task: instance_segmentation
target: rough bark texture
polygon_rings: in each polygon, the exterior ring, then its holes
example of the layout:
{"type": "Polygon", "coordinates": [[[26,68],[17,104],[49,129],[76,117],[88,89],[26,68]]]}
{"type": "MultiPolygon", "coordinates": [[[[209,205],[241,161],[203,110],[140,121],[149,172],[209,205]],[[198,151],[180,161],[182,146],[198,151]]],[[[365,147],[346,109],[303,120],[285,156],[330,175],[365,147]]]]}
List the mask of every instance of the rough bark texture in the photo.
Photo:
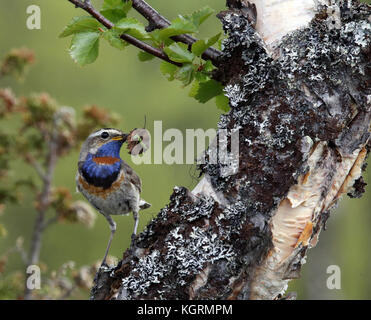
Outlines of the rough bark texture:
{"type": "Polygon", "coordinates": [[[344,193],[358,198],[364,191],[364,182],[361,175],[365,159],[370,150],[371,90],[371,7],[356,1],[338,1],[331,5],[324,1],[315,1],[313,19],[303,27],[273,41],[264,42],[255,28],[256,23],[255,10],[244,1],[227,1],[230,10],[218,14],[229,37],[224,43],[223,53],[215,77],[226,85],[225,91],[230,101],[231,111],[221,117],[217,128],[239,133],[239,164],[237,174],[223,175],[223,164],[205,164],[199,168],[205,176],[193,192],[176,186],[168,204],[137,238],[137,249],[133,252],[125,252],[123,259],[115,268],[99,271],[92,293],[93,299],[266,299],[281,299],[289,280],[298,277],[308,248],[314,246],[331,210],[344,193]]]}

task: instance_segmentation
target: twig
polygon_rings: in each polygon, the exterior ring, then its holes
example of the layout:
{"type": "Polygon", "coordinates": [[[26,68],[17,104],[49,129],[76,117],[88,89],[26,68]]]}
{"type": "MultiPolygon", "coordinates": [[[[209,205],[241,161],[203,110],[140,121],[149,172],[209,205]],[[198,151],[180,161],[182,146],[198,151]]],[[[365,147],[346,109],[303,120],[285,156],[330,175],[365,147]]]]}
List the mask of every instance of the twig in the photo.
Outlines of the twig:
{"type": "MultiPolygon", "coordinates": [[[[47,156],[47,166],[44,180],[43,181],[43,187],[42,192],[40,197],[40,201],[38,213],[35,223],[31,244],[30,254],[29,255],[27,265],[33,265],[38,263],[40,256],[42,241],[42,236],[45,229],[45,217],[48,207],[52,188],[52,184],[53,176],[58,157],[58,144],[57,117],[55,117],[54,122],[53,130],[49,144],[49,152],[47,156]]],[[[25,301],[31,298],[31,290],[27,286],[27,282],[26,284],[24,297],[25,301]]]]}
{"type": "Polygon", "coordinates": [[[0,256],[0,260],[5,259],[3,258],[7,259],[9,255],[15,252],[19,253],[23,262],[26,263],[27,261],[27,255],[22,245],[23,243],[20,245],[19,246],[17,242],[18,240],[20,238],[18,238],[15,245],[7,250],[7,251],[0,256]]]}
{"type": "MultiPolygon", "coordinates": [[[[146,43],[137,39],[134,37],[124,33],[124,34],[120,35],[120,38],[125,41],[144,51],[153,55],[167,62],[178,66],[182,66],[182,64],[173,61],[169,59],[165,52],[146,43]]],[[[98,21],[104,26],[109,29],[113,28],[114,24],[102,15],[91,5],[90,1],[86,1],[82,2],[81,0],[67,0],[72,3],[77,7],[83,9],[98,21]]]]}
{"type": "Polygon", "coordinates": [[[44,222],[43,227],[42,225],[42,230],[46,229],[48,226],[58,221],[58,215],[55,215],[55,216],[51,218],[44,222]]]}
{"type": "MultiPolygon", "coordinates": [[[[157,29],[167,28],[171,24],[166,18],[159,14],[156,10],[143,0],[132,0],[132,4],[133,8],[145,18],[149,23],[146,29],[148,32],[157,29]]],[[[222,53],[218,50],[214,48],[210,47],[203,53],[202,58],[206,60],[210,60],[216,66],[218,66],[218,59],[222,53]]],[[[172,37],[173,40],[187,44],[190,46],[198,40],[187,34],[182,34],[184,35],[180,35],[172,37]]]]}
{"type": "Polygon", "coordinates": [[[44,170],[39,162],[34,158],[32,154],[28,153],[26,153],[25,156],[26,161],[28,161],[33,167],[39,176],[42,181],[45,181],[46,177],[46,175],[44,170]]]}

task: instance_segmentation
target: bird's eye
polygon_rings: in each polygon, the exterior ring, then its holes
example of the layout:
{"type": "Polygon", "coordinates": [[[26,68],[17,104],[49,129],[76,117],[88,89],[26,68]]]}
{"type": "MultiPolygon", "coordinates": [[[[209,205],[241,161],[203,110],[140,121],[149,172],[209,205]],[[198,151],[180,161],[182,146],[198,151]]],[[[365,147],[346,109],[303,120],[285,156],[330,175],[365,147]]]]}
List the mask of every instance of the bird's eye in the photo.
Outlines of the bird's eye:
{"type": "Polygon", "coordinates": [[[101,138],[106,139],[109,137],[109,133],[108,132],[104,132],[101,134],[101,138]]]}

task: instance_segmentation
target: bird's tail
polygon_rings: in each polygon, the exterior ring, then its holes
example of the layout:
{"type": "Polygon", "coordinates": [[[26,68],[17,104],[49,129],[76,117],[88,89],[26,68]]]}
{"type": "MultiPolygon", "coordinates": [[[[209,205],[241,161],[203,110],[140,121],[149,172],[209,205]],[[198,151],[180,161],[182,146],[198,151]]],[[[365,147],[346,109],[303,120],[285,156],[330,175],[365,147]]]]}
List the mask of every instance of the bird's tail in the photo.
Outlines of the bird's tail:
{"type": "Polygon", "coordinates": [[[151,207],[151,204],[142,199],[140,199],[139,206],[140,209],[143,210],[151,207]]]}

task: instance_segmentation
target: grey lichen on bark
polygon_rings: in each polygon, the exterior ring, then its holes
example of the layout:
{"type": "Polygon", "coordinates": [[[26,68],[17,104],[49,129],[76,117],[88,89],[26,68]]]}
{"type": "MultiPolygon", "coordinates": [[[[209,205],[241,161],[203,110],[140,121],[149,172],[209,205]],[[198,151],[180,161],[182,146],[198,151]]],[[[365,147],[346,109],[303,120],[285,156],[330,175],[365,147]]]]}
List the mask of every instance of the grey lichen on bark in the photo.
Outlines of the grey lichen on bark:
{"type": "MultiPolygon", "coordinates": [[[[239,132],[239,161],[238,172],[227,176],[222,173],[224,164],[207,163],[199,167],[205,177],[193,192],[181,187],[175,187],[169,203],[137,238],[137,248],[134,252],[126,251],[122,261],[115,267],[97,275],[97,284],[92,292],[92,298],[145,299],[277,299],[283,296],[289,280],[298,277],[308,249],[314,246],[331,210],[342,195],[347,193],[359,197],[364,190],[364,182],[361,176],[365,160],[370,150],[371,92],[371,7],[356,1],[313,1],[312,18],[283,36],[279,35],[271,41],[266,41],[254,8],[245,1],[228,1],[229,10],[218,14],[228,38],[223,42],[223,54],[214,77],[223,83],[231,108],[230,112],[222,116],[218,125],[219,131],[239,132]]],[[[262,12],[261,1],[256,1],[258,12],[262,12]]]]}

